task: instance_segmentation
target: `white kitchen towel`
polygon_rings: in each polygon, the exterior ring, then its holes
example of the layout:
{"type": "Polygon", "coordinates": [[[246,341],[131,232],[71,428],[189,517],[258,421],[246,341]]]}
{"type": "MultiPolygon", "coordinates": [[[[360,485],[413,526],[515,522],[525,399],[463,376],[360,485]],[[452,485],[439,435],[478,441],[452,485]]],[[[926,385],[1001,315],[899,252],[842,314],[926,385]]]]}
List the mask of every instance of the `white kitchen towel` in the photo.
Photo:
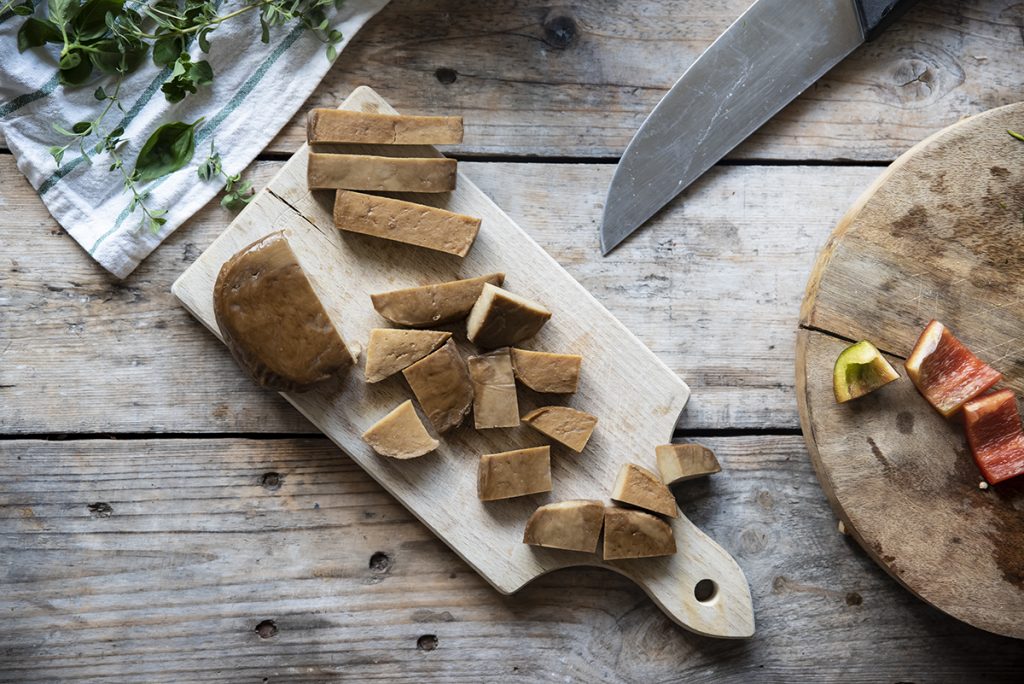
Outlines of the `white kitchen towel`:
{"type": "MultiPolygon", "coordinates": [[[[130,194],[124,191],[121,174],[109,171],[110,160],[106,153],[90,154],[91,162],[82,158],[76,146],[69,148],[59,169],[48,148],[67,143],[52,127],[95,118],[103,104],[93,97],[97,86],[112,87],[113,77],[97,76],[82,86],[60,86],[56,75],[59,46],[52,44],[18,53],[16,35],[26,18],[8,13],[0,17],[0,128],[21,170],[35,188],[51,214],[98,263],[121,279],[133,271],[162,241],[220,191],[224,179],[202,182],[196,169],[208,156],[212,140],[227,173],[236,173],[247,167],[302,105],[330,67],[324,44],[297,22],[271,28],[269,45],[261,42],[258,12],[250,12],[221,24],[210,35],[211,53],[201,53],[194,43],[190,48],[193,60],[208,59],[215,73],[214,82],[176,104],[169,103],[159,88],[171,71],[155,66],[151,60],[124,80],[120,93],[125,112],[114,109],[103,125],[102,134],[123,126],[128,143],[119,152],[130,170],[144,141],[159,125],[171,121],[191,122],[206,117],[195,132],[196,150],[189,166],[144,186],[150,193],[146,206],[167,210],[166,223],[156,232],[141,226],[140,210],[129,211],[130,194]]],[[[329,15],[331,26],[344,34],[338,52],[388,0],[350,0],[329,15]]],[[[223,0],[221,12],[232,11],[238,0],[223,0]]],[[[36,0],[36,16],[44,14],[45,1],[36,0]]],[[[0,187],[0,208],[4,190],[0,187]]]]}

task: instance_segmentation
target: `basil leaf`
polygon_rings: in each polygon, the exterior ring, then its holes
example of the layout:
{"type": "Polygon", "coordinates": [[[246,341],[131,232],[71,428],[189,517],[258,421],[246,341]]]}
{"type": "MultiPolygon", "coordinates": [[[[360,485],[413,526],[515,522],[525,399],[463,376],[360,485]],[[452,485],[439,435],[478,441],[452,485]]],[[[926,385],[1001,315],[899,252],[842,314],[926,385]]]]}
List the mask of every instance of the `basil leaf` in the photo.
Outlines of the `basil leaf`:
{"type": "Polygon", "coordinates": [[[43,46],[48,42],[61,43],[62,39],[60,32],[52,22],[30,17],[20,28],[17,35],[18,51],[23,52],[30,48],[43,46]]]}
{"type": "Polygon", "coordinates": [[[134,174],[139,182],[148,182],[172,173],[186,166],[191,160],[194,153],[195,144],[194,135],[195,127],[202,122],[203,117],[190,124],[175,122],[162,125],[148,138],[137,156],[134,174]]]}
{"type": "Polygon", "coordinates": [[[152,57],[154,64],[158,66],[165,67],[170,65],[176,61],[184,51],[184,40],[181,36],[167,35],[163,35],[154,42],[152,57]]]}
{"type": "Polygon", "coordinates": [[[77,15],[71,23],[72,30],[81,43],[98,39],[107,32],[106,17],[108,13],[116,16],[122,9],[125,0],[86,0],[77,15]]]}
{"type": "Polygon", "coordinates": [[[23,4],[14,6],[12,10],[15,15],[24,16],[29,16],[33,14],[34,8],[30,1],[23,4]]]}
{"type": "Polygon", "coordinates": [[[90,59],[82,59],[79,51],[75,50],[70,52],[62,59],[59,74],[59,81],[65,85],[79,85],[85,82],[89,77],[92,71],[93,65],[90,59]],[[64,66],[66,62],[68,66],[64,66]]]}
{"type": "Polygon", "coordinates": [[[48,14],[51,21],[56,25],[64,25],[71,21],[76,15],[80,8],[78,0],[48,0],[48,14]]]}

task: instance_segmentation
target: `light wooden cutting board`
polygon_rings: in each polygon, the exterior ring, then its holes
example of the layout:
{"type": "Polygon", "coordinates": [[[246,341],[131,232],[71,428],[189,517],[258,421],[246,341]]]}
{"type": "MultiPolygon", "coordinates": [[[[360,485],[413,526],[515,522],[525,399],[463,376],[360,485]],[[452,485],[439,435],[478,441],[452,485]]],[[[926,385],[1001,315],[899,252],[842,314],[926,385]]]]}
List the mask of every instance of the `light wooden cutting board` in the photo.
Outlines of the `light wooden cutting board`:
{"type": "MultiPolygon", "coordinates": [[[[654,446],[668,442],[689,394],[689,388],[467,178],[459,173],[457,190],[441,195],[400,195],[404,198],[483,218],[482,228],[470,255],[464,259],[336,230],[332,218],[333,193],[306,189],[307,148],[303,146],[254,200],[174,284],[172,290],[187,309],[219,337],[213,311],[212,288],[222,264],[242,247],[273,231],[285,229],[305,268],[318,282],[349,346],[365,345],[370,328],[389,326],[372,308],[369,293],[501,271],[506,273],[505,288],[539,301],[553,312],[552,321],[524,347],[584,355],[579,392],[566,399],[520,391],[521,413],[545,403],[564,403],[597,415],[600,422],[583,454],[552,445],[552,493],[496,502],[479,502],[475,491],[479,455],[547,443],[545,438],[527,427],[477,432],[471,421],[445,436],[438,451],[413,461],[395,461],[378,456],[359,438],[363,431],[412,394],[400,374],[378,384],[365,384],[361,367],[349,375],[341,391],[283,395],[501,593],[512,593],[543,573],[574,565],[601,565],[633,579],[676,623],[702,634],[725,637],[749,637],[755,628],[748,582],[732,557],[682,515],[673,525],[679,551],[673,557],[604,563],[597,556],[530,547],[521,543],[524,524],[537,505],[566,499],[591,498],[606,500],[622,463],[632,461],[654,469],[654,446]],[[709,578],[718,587],[713,597],[700,602],[695,596],[696,583],[709,578]]],[[[394,112],[373,90],[361,86],[342,104],[343,109],[394,112]]],[[[391,147],[378,153],[409,156],[440,156],[432,147],[391,147]]],[[[461,327],[457,324],[445,328],[455,331],[463,353],[472,353],[461,327]]]]}
{"type": "Polygon", "coordinates": [[[1004,385],[1021,394],[1024,389],[1024,228],[1024,143],[1010,138],[1006,129],[1024,130],[1024,103],[982,113],[937,133],[901,156],[858,201],[834,232],[811,277],[803,307],[797,353],[797,384],[801,421],[813,463],[834,509],[870,556],[915,594],[951,615],[983,629],[1024,639],[1024,482],[1013,481],[983,490],[959,420],[945,420],[918,394],[902,367],[924,326],[933,318],[942,321],[973,351],[1004,374],[1004,385]],[[849,404],[835,404],[831,385],[833,363],[851,339],[874,341],[904,378],[849,404]]]}

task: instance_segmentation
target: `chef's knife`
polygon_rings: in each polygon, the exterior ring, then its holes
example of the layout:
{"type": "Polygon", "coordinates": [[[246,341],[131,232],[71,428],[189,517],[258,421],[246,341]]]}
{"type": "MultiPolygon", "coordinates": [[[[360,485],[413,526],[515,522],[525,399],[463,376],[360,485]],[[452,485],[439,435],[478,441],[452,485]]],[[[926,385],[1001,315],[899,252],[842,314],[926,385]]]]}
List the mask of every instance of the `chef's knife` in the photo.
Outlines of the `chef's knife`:
{"type": "Polygon", "coordinates": [[[715,163],[866,40],[870,40],[914,0],[758,0],[690,66],[650,114],[627,147],[617,167],[606,199],[600,235],[603,254],[610,251],[715,163]]]}

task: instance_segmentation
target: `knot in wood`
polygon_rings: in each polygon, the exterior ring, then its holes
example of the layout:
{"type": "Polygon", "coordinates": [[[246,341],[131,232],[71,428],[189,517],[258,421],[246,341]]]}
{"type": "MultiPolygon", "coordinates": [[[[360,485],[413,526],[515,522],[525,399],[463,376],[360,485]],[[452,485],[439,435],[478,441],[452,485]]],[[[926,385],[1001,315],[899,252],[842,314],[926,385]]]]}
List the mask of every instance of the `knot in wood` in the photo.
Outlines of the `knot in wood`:
{"type": "Polygon", "coordinates": [[[102,502],[97,502],[88,505],[88,509],[93,517],[102,518],[110,517],[113,513],[113,509],[108,503],[102,502]]]}
{"type": "Polygon", "coordinates": [[[417,648],[422,651],[431,651],[437,648],[438,644],[437,636],[432,634],[426,634],[419,637],[417,641],[417,648]]]}
{"type": "Polygon", "coordinates": [[[278,490],[281,485],[282,479],[279,473],[271,471],[262,475],[260,482],[262,487],[268,490],[273,491],[278,490]]]}
{"type": "Polygon", "coordinates": [[[279,631],[274,620],[263,620],[255,627],[255,631],[261,639],[267,639],[276,636],[279,631]]]}
{"type": "Polygon", "coordinates": [[[545,42],[552,47],[559,49],[566,49],[572,44],[578,32],[576,21],[571,17],[563,14],[550,13],[543,23],[545,42]]]}
{"type": "Polygon", "coordinates": [[[457,72],[453,69],[445,67],[436,69],[435,73],[435,77],[441,84],[448,85],[454,83],[457,79],[457,72]]]}
{"type": "Polygon", "coordinates": [[[392,561],[389,555],[384,552],[376,552],[370,558],[368,566],[370,570],[377,574],[386,574],[391,569],[392,561]]]}

